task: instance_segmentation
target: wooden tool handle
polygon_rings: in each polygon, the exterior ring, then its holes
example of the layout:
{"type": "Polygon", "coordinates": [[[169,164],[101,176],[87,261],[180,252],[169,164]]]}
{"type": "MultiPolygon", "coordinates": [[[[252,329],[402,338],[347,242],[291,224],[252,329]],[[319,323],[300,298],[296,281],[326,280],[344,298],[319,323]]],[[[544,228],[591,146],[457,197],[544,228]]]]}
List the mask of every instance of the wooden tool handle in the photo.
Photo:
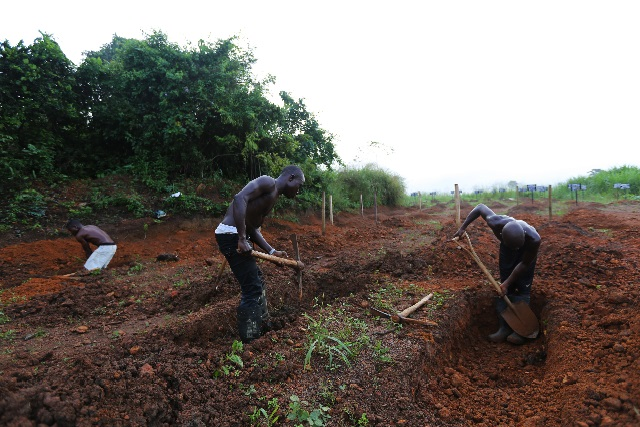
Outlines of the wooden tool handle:
{"type": "Polygon", "coordinates": [[[263,259],[274,263],[279,265],[292,267],[295,269],[300,270],[304,269],[304,264],[300,261],[293,260],[279,257],[252,250],[251,255],[257,258],[263,259]]]}
{"type": "Polygon", "coordinates": [[[426,303],[429,299],[433,297],[433,292],[425,297],[415,304],[411,306],[399,313],[397,314],[401,317],[405,318],[415,311],[420,307],[426,303]]]}
{"type": "Polygon", "coordinates": [[[490,282],[494,287],[499,295],[501,295],[507,305],[514,311],[514,306],[506,295],[504,295],[500,286],[482,262],[479,257],[475,252],[472,245],[469,237],[467,233],[464,233],[469,245],[469,249],[460,244],[457,239],[454,240],[460,248],[466,251],[473,259],[481,269],[486,276],[490,282]]]}

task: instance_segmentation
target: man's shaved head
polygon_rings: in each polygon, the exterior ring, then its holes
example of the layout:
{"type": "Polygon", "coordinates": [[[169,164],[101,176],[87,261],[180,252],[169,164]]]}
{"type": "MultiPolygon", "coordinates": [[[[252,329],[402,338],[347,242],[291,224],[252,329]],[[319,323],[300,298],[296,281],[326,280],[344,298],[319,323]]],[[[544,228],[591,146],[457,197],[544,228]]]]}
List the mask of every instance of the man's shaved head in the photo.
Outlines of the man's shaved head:
{"type": "Polygon", "coordinates": [[[520,248],[524,245],[525,239],[525,234],[524,230],[520,224],[516,221],[511,221],[504,226],[502,232],[502,238],[505,245],[511,249],[515,250],[520,248]]]}

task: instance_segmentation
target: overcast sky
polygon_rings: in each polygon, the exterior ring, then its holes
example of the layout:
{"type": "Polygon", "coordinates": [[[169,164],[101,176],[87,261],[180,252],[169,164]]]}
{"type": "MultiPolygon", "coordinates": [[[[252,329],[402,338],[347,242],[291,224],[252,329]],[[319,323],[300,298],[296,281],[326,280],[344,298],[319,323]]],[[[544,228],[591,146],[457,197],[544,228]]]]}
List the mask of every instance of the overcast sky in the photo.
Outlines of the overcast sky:
{"type": "Polygon", "coordinates": [[[514,180],[521,184],[553,185],[598,169],[640,164],[640,2],[635,1],[383,1],[269,1],[261,0],[207,1],[110,1],[38,1],[3,3],[0,39],[31,44],[41,31],[52,35],[68,58],[79,65],[84,51],[97,50],[112,40],[113,35],[141,39],[154,30],[165,32],[171,42],[184,46],[202,39],[211,42],[237,35],[242,46],[251,46],[258,61],[254,69],[258,78],[270,73],[277,78],[272,93],[284,90],[303,100],[323,128],[335,135],[336,150],[348,166],[358,166],[370,162],[404,178],[408,192],[451,191],[457,183],[462,191],[491,188],[514,180]],[[373,140],[378,148],[369,149],[373,140]]]}

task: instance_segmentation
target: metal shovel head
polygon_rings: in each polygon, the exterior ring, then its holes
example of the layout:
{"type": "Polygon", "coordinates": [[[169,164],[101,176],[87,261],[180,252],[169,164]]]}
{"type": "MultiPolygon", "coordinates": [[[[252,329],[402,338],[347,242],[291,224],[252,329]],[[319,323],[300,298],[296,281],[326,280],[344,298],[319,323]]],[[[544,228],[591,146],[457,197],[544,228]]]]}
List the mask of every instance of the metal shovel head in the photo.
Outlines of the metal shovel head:
{"type": "Polygon", "coordinates": [[[533,339],[536,338],[539,332],[539,323],[537,318],[529,306],[523,301],[519,301],[510,305],[514,308],[513,309],[509,306],[500,313],[506,322],[515,332],[524,337],[533,339]]]}

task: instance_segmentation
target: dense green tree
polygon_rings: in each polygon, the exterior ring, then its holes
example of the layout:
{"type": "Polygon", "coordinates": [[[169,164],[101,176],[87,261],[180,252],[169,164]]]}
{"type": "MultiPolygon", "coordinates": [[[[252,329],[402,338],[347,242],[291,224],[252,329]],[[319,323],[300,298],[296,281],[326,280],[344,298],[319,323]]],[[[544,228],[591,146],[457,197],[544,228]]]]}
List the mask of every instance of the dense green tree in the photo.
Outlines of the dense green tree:
{"type": "Polygon", "coordinates": [[[45,33],[30,46],[21,43],[14,47],[6,42],[2,45],[0,95],[2,114],[0,120],[0,153],[5,161],[1,173],[6,182],[26,183],[34,177],[46,176],[50,178],[62,173],[75,177],[84,177],[116,171],[129,171],[157,189],[163,189],[171,181],[182,178],[216,176],[243,182],[263,174],[277,174],[286,164],[297,163],[316,180],[309,189],[316,194],[328,185],[322,173],[341,163],[332,143],[333,136],[323,129],[301,99],[296,101],[285,92],[281,93],[282,106],[272,103],[266,95],[275,78],[270,76],[261,81],[256,80],[251,70],[255,60],[252,51],[238,48],[235,37],[211,43],[201,41],[194,47],[183,48],[169,41],[162,32],[153,32],[141,40],[124,38],[114,35],[112,41],[96,51],[90,51],[77,69],[61,52],[57,44],[45,33]]]}
{"type": "Polygon", "coordinates": [[[0,178],[3,182],[3,191],[17,190],[23,187],[33,178],[51,180],[66,172],[73,172],[75,166],[73,162],[73,153],[78,141],[80,124],[75,89],[75,70],[72,62],[64,55],[59,46],[49,35],[41,33],[41,37],[36,38],[32,45],[26,46],[22,40],[15,46],[11,46],[7,40],[0,44],[0,157],[2,161],[0,168],[0,178]]]}
{"type": "Polygon", "coordinates": [[[123,39],[114,35],[112,42],[96,52],[90,52],[78,71],[78,77],[85,102],[83,110],[90,124],[91,145],[103,152],[116,151],[120,157],[112,160],[124,161],[141,174],[154,179],[179,174],[190,176],[216,173],[229,177],[241,179],[277,172],[280,167],[289,163],[311,162],[328,166],[339,159],[334,150],[331,136],[323,130],[301,101],[295,103],[287,94],[282,94],[284,104],[282,108],[270,102],[265,95],[266,87],[273,82],[272,76],[259,83],[253,77],[251,68],[255,61],[252,52],[240,49],[232,38],[212,44],[200,41],[196,48],[184,50],[168,41],[164,34],[156,31],[144,40],[123,39]]]}

